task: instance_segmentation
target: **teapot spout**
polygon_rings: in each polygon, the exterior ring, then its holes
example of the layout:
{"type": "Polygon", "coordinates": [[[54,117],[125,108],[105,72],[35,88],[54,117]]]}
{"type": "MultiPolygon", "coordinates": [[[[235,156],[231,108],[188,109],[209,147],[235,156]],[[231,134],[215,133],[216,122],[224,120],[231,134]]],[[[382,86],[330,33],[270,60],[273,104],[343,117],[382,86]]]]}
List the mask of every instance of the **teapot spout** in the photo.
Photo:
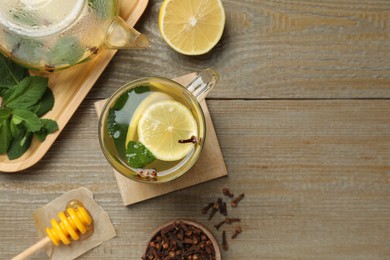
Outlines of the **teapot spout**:
{"type": "Polygon", "coordinates": [[[131,27],[120,17],[115,17],[112,21],[107,32],[105,39],[105,44],[108,49],[116,49],[137,48],[146,48],[150,46],[150,43],[147,37],[131,27]]]}

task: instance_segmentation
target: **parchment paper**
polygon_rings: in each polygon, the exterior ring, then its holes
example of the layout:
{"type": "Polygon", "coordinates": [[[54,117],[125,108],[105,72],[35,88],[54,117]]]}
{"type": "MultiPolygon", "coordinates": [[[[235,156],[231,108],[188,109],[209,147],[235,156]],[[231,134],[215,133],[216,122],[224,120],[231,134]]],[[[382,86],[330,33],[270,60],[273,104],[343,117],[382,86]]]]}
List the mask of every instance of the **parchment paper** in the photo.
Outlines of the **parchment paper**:
{"type": "Polygon", "coordinates": [[[71,245],[50,246],[45,249],[48,256],[50,257],[52,253],[52,248],[54,247],[52,258],[54,260],[58,259],[65,260],[75,259],[86,252],[106,241],[116,236],[116,232],[107,213],[94,201],[92,192],[84,187],[69,191],[46,205],[36,210],[33,215],[38,233],[41,238],[46,237],[46,227],[51,227],[50,220],[54,217],[57,221],[59,220],[57,215],[60,211],[64,211],[68,202],[75,199],[81,201],[92,217],[94,222],[94,232],[90,237],[76,241],[72,241],[71,245]]]}

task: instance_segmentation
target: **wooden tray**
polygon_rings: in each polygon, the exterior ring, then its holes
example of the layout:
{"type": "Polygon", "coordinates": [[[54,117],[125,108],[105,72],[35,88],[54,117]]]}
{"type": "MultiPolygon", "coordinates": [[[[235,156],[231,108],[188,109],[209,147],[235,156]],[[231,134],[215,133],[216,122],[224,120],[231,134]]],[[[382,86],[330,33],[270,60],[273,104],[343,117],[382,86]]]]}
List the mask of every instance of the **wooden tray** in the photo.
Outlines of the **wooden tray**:
{"type": "MultiPolygon", "coordinates": [[[[52,111],[46,114],[44,117],[56,120],[59,126],[59,131],[47,136],[46,140],[42,143],[38,141],[34,138],[30,148],[23,156],[18,159],[10,161],[5,154],[0,156],[0,172],[14,172],[23,170],[37,163],[45,154],[54,142],[83,100],[115,54],[117,50],[105,50],[95,59],[89,62],[61,72],[49,74],[49,85],[55,96],[55,104],[52,111]]],[[[121,3],[121,16],[125,18],[130,26],[134,26],[141,16],[146,8],[149,0],[123,0],[121,3]]]]}

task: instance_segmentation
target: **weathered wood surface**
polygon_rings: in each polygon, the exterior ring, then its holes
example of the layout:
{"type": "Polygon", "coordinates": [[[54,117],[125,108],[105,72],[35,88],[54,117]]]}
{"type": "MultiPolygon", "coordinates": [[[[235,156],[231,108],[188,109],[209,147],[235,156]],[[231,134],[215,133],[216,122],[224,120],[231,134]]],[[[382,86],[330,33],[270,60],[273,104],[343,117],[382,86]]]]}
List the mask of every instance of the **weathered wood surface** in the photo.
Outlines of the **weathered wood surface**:
{"type": "MultiPolygon", "coordinates": [[[[209,223],[199,211],[205,204],[219,196],[222,188],[228,186],[236,193],[244,191],[247,195],[238,208],[229,211],[231,216],[242,217],[243,233],[234,241],[230,241],[230,250],[223,253],[224,259],[389,259],[390,253],[390,1],[379,0],[363,1],[286,1],[224,1],[228,27],[222,41],[212,53],[201,57],[185,57],[170,50],[158,35],[157,16],[161,1],[152,1],[137,28],[149,35],[153,44],[149,51],[119,51],[88,96],[47,154],[36,166],[17,174],[0,174],[0,259],[9,259],[38,240],[31,215],[35,209],[71,189],[84,186],[94,191],[97,202],[110,214],[119,236],[84,255],[81,259],[139,259],[149,234],[157,226],[174,218],[185,217],[205,223],[221,242],[221,232],[215,232],[213,226],[221,217],[209,223]],[[156,75],[172,77],[199,70],[210,65],[222,74],[222,81],[207,100],[230,176],[128,207],[123,207],[112,170],[100,151],[97,136],[97,119],[93,104],[97,100],[105,98],[121,85],[138,77],[156,75]]],[[[45,254],[39,253],[32,259],[45,259],[45,254]]]]}
{"type": "Polygon", "coordinates": [[[161,38],[157,24],[161,1],[151,1],[146,13],[137,26],[151,37],[152,47],[148,52],[132,51],[123,51],[118,53],[115,59],[98,84],[105,87],[90,96],[102,98],[110,94],[113,88],[135,78],[152,75],[161,75],[169,78],[200,70],[206,66],[212,66],[221,73],[223,88],[217,89],[211,94],[212,98],[384,98],[390,98],[390,0],[356,0],[352,1],[306,0],[297,1],[287,0],[223,0],[227,16],[225,30],[222,40],[211,53],[198,57],[188,57],[175,53],[161,38]]]}
{"type": "MultiPolygon", "coordinates": [[[[372,101],[367,100],[307,101],[227,101],[213,100],[208,102],[229,172],[229,177],[207,183],[128,207],[123,207],[112,171],[99,150],[95,113],[92,100],[86,100],[54,146],[39,164],[23,173],[1,175],[0,190],[1,230],[0,247],[4,257],[8,258],[29,245],[36,239],[31,213],[38,207],[52,200],[62,193],[82,185],[92,190],[95,194],[97,202],[107,210],[118,232],[118,237],[93,250],[86,255],[85,259],[107,258],[126,258],[135,259],[139,257],[149,233],[158,225],[173,218],[185,217],[197,220],[209,226],[220,241],[220,234],[211,227],[220,220],[220,216],[210,223],[199,211],[203,206],[220,194],[221,188],[228,186],[236,193],[245,191],[246,197],[236,209],[230,211],[230,215],[243,218],[242,224],[244,231],[238,239],[230,243],[230,251],[222,254],[228,259],[239,259],[244,255],[249,259],[264,257],[276,258],[281,257],[312,258],[319,256],[330,259],[336,258],[359,257],[363,259],[384,258],[390,254],[390,187],[390,134],[390,100],[372,101]]],[[[41,253],[37,258],[44,258],[41,253]]]]}

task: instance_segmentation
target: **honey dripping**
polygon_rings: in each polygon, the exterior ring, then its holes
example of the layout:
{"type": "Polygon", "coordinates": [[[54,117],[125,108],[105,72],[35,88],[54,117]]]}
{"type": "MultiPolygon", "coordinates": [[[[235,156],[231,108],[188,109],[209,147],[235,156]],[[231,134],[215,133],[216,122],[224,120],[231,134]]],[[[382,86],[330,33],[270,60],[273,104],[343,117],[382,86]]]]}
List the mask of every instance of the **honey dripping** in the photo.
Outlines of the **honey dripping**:
{"type": "Polygon", "coordinates": [[[35,252],[52,243],[56,246],[59,246],[61,241],[65,245],[69,245],[72,241],[76,241],[81,238],[84,239],[90,236],[93,232],[93,220],[90,214],[80,201],[74,200],[67,203],[65,211],[58,213],[59,221],[54,218],[50,221],[51,227],[46,228],[47,237],[43,238],[43,239],[21,253],[17,256],[12,259],[17,260],[24,259],[31,255],[35,252]]]}

